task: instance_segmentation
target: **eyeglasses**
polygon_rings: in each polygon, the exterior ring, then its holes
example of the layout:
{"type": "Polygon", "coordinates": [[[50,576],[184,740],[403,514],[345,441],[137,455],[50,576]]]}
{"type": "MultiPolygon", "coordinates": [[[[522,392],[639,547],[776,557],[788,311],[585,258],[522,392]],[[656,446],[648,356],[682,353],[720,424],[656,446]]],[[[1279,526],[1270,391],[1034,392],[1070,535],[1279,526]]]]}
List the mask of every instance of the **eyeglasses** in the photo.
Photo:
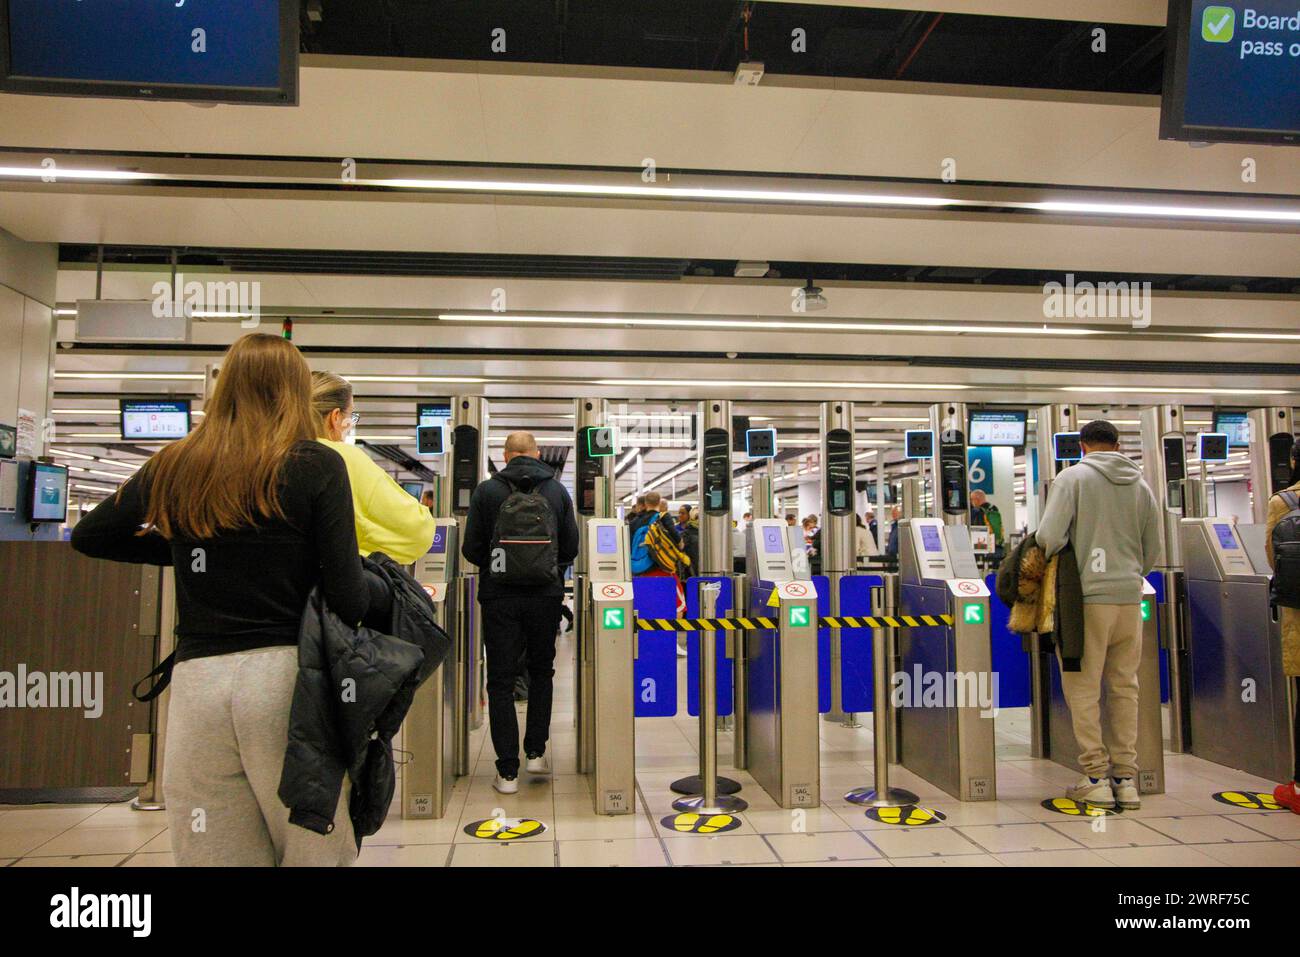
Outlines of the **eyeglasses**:
{"type": "Polygon", "coordinates": [[[351,425],[355,426],[359,423],[360,417],[360,413],[354,411],[350,416],[351,425]]]}

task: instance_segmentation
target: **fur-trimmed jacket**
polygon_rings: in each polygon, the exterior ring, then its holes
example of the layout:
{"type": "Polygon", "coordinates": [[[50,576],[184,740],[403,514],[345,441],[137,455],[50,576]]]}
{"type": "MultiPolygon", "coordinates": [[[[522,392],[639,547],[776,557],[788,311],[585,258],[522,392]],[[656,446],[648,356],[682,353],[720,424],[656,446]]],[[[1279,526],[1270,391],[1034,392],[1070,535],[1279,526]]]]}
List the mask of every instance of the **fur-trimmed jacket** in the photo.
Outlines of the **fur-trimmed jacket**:
{"type": "Polygon", "coordinates": [[[1078,672],[1083,651],[1083,614],[1081,581],[1072,550],[1069,546],[1049,559],[1030,533],[1004,559],[997,573],[995,585],[998,596],[1010,609],[1008,630],[1022,635],[1035,634],[1048,637],[1060,649],[1062,670],[1078,672]]]}

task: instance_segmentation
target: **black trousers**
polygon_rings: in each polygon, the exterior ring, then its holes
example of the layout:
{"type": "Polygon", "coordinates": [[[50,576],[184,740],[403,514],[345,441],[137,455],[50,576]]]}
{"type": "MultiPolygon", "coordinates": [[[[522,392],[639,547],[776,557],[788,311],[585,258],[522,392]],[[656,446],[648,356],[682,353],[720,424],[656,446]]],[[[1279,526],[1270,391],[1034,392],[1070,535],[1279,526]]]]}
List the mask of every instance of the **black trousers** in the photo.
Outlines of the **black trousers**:
{"type": "Polygon", "coordinates": [[[522,662],[526,662],[529,685],[524,750],[527,755],[544,754],[548,740],[552,706],[555,647],[562,602],[561,596],[514,596],[488,599],[482,602],[483,641],[486,654],[489,719],[498,773],[506,777],[518,775],[519,765],[519,731],[514,699],[515,682],[522,662]]]}

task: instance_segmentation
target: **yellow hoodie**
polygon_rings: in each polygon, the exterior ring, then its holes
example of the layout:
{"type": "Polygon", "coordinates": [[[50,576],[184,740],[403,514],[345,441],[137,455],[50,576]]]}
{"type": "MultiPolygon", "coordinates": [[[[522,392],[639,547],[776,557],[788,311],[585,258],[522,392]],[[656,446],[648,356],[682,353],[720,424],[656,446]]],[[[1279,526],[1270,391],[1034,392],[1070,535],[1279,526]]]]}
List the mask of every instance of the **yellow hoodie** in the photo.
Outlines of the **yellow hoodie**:
{"type": "Polygon", "coordinates": [[[403,489],[358,446],[321,438],[317,440],[337,452],[345,461],[352,493],[359,550],[363,557],[375,551],[382,551],[400,564],[410,564],[429,550],[434,536],[435,522],[430,510],[403,489]]]}

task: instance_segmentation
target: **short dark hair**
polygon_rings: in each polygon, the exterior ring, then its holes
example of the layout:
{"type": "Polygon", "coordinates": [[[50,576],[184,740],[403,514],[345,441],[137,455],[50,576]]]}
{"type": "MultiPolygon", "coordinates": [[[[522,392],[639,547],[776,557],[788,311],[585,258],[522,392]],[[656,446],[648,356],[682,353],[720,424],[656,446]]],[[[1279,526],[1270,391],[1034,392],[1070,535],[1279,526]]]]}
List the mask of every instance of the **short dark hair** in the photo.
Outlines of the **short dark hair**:
{"type": "Polygon", "coordinates": [[[1102,419],[1096,419],[1085,424],[1080,431],[1080,441],[1090,445],[1119,445],[1119,433],[1116,427],[1109,421],[1102,419]]]}

